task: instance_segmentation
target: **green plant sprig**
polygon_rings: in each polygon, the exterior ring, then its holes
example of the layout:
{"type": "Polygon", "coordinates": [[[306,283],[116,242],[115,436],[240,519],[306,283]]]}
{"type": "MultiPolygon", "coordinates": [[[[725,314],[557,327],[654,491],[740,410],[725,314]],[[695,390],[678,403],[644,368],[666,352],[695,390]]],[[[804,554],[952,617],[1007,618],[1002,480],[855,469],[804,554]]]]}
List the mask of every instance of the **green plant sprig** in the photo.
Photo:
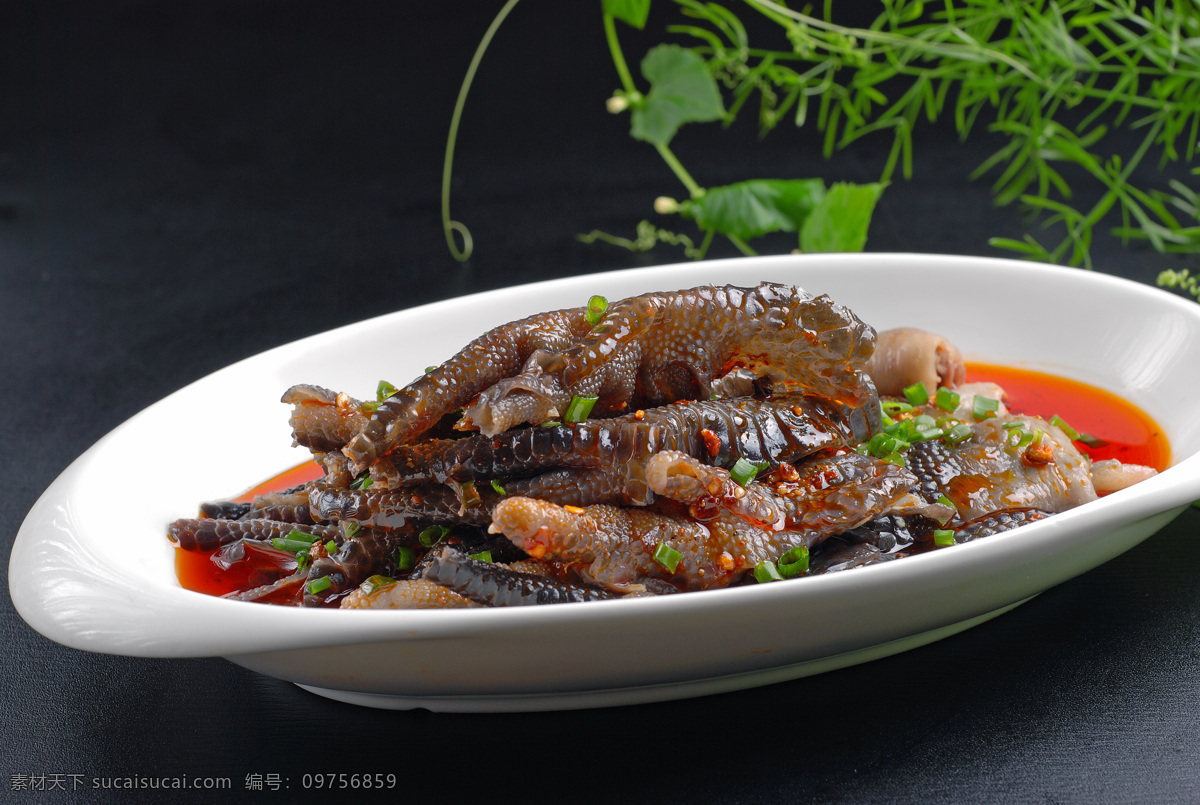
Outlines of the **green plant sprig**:
{"type": "MultiPolygon", "coordinates": [[[[686,43],[653,47],[640,64],[643,91],[620,48],[617,22],[644,28],[651,0],[601,0],[604,31],[620,86],[608,103],[611,113],[630,112],[631,137],[651,144],[688,193],[683,201],[660,197],[655,210],[692,219],[704,234],[702,245],[643,221],[634,240],[595,232],[583,237],[643,249],[662,242],[682,245],[689,257],[704,257],[715,234],[724,236],[749,255],[751,240],[773,231],[796,231],[803,251],[861,249],[875,202],[893,176],[913,177],[914,129],[950,116],[961,138],[971,137],[981,118],[1005,142],[970,175],[973,180],[990,176],[996,204],[1021,203],[1045,229],[1062,229],[1049,246],[1028,234],[1021,240],[994,238],[988,242],[1028,258],[1090,267],[1094,230],[1116,213],[1121,223],[1111,230],[1125,242],[1144,241],[1161,252],[1200,253],[1200,197],[1182,181],[1171,180],[1164,189],[1137,185],[1133,174],[1145,161],[1156,159],[1160,169],[1176,162],[1194,163],[1200,129],[1200,6],[1186,0],[941,0],[881,0],[882,11],[868,27],[848,27],[833,22],[831,0],[826,0],[821,15],[794,10],[776,0],[741,0],[741,6],[781,27],[786,47],[752,47],[745,24],[726,5],[702,0],[673,0],[687,21],[666,30],[686,43]],[[828,187],[814,179],[753,179],[721,187],[703,187],[669,146],[681,125],[733,121],[757,97],[759,129],[765,134],[789,119],[798,127],[812,125],[821,134],[826,157],[876,133],[891,134],[892,142],[878,184],[828,187]],[[1123,128],[1141,135],[1132,153],[1105,152],[1109,132],[1123,128]],[[1078,174],[1094,184],[1098,200],[1082,205],[1075,199],[1078,174]]],[[[465,92],[486,44],[516,0],[510,0],[485,36],[460,94],[447,151],[443,211],[447,239],[457,256],[452,234],[470,235],[448,215],[450,153],[465,92]]]]}
{"type": "Polygon", "coordinates": [[[693,48],[732,89],[737,109],[756,93],[760,97],[759,124],[765,133],[791,115],[797,127],[815,120],[827,156],[873,133],[892,131],[892,144],[880,179],[913,175],[913,132],[923,118],[931,122],[950,114],[961,137],[968,137],[985,109],[995,116],[987,128],[1008,141],[972,173],[972,179],[998,173],[992,187],[996,204],[1021,203],[1043,219],[1044,228],[1062,224],[1065,234],[1050,248],[1028,235],[1023,242],[994,237],[990,243],[1035,259],[1089,266],[1093,230],[1116,208],[1122,223],[1112,231],[1124,240],[1145,240],[1161,252],[1200,253],[1200,224],[1194,192],[1176,180],[1166,190],[1137,187],[1132,172],[1152,153],[1160,166],[1195,159],[1200,118],[1200,7],[1186,2],[1138,4],[1128,0],[949,0],[935,5],[913,0],[883,0],[883,11],[867,29],[835,25],[827,1],[823,18],[796,11],[772,0],[744,0],[745,5],[783,28],[790,50],[751,49],[744,44],[744,26],[731,26],[725,7],[695,0],[675,0],[683,14],[706,23],[668,29],[694,38],[693,48]],[[1099,184],[1100,199],[1081,209],[1073,205],[1074,190],[1061,171],[1069,163],[1099,184]],[[1111,126],[1140,131],[1141,141],[1131,155],[1103,154],[1100,147],[1111,126]],[[1075,128],[1061,121],[1068,112],[1083,117],[1075,128]]]}

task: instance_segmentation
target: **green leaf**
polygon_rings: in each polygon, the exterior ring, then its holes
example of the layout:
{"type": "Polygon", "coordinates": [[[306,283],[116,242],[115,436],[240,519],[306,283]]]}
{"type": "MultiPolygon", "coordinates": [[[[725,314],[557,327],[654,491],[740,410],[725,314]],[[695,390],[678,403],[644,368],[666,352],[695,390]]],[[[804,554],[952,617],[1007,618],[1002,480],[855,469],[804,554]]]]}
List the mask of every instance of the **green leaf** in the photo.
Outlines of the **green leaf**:
{"type": "Polygon", "coordinates": [[[665,147],[683,124],[690,122],[703,122],[721,119],[724,115],[723,103],[715,80],[709,72],[703,59],[696,53],[676,45],[661,45],[652,49],[643,60],[641,66],[643,76],[651,83],[651,89],[644,99],[636,105],[631,115],[631,135],[636,139],[665,147]]]}
{"type": "Polygon", "coordinates": [[[707,189],[703,196],[683,204],[680,213],[693,219],[701,229],[710,230],[744,239],[752,239],[773,231],[799,231],[804,221],[825,196],[825,187],[822,179],[773,180],[757,179],[707,189]]]}
{"type": "Polygon", "coordinates": [[[858,184],[844,183],[835,183],[822,200],[803,223],[800,232],[800,247],[803,252],[843,252],[862,251],[867,238],[867,231],[875,206],[881,195],[885,185],[881,183],[858,184]]]}
{"type": "Polygon", "coordinates": [[[648,16],[650,5],[650,0],[602,0],[603,12],[640,30],[644,28],[648,16]]]}

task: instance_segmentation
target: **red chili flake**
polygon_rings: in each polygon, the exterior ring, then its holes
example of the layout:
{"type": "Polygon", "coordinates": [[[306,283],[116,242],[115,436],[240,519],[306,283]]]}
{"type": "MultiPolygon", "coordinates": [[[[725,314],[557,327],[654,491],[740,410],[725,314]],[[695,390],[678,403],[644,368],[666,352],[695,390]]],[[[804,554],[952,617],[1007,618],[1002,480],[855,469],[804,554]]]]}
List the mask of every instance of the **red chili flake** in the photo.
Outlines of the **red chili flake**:
{"type": "Polygon", "coordinates": [[[700,435],[710,456],[715,457],[720,452],[721,444],[720,440],[717,434],[708,429],[701,429],[700,435]]]}

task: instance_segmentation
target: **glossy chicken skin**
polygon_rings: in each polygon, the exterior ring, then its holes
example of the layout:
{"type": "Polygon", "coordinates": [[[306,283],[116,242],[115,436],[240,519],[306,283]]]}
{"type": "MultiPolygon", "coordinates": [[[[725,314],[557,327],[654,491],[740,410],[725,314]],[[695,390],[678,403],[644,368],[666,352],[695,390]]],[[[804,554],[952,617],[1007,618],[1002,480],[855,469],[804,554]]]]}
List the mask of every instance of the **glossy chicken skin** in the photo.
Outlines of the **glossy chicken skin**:
{"type": "Polygon", "coordinates": [[[763,283],[753,288],[705,286],[682,291],[650,293],[612,303],[596,326],[588,324],[584,308],[541,314],[493,329],[448,360],[385,400],[343,451],[359,473],[398,444],[411,443],[446,413],[465,406],[461,426],[494,435],[520,423],[536,424],[561,416],[574,396],[597,396],[596,414],[610,414],[686,399],[707,399],[713,382],[739,366],[843,403],[859,406],[875,392],[862,368],[874,349],[875,332],[844,307],[789,285],[763,283]]]}

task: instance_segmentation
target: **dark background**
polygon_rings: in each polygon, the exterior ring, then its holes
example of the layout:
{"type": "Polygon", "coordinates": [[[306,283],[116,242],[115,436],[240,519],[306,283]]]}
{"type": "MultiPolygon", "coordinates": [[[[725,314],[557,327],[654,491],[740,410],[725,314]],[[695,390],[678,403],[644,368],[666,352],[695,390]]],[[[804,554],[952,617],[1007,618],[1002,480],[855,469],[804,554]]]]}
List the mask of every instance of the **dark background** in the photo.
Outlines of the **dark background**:
{"type": "MultiPolygon", "coordinates": [[[[0,555],[7,557],[20,522],[43,488],[94,441],[150,403],[229,362],[343,323],[472,291],[681,258],[668,247],[643,256],[575,237],[596,228],[628,237],[659,195],[684,193],[651,148],[627,137],[627,118],[608,115],[603,102],[616,86],[596,3],[525,2],[515,10],[488,53],[467,105],[454,171],[453,215],[472,229],[477,253],[465,266],[452,261],[438,218],[442,151],[460,79],[499,3],[251,2],[182,4],[119,2],[5,5],[0,22],[0,377],[6,426],[0,520],[0,555]]],[[[398,774],[410,786],[443,799],[477,801],[509,790],[530,801],[1178,801],[1200,801],[1200,510],[1193,510],[1131,552],[967,633],[890,659],[771,687],[689,701],[593,711],[518,715],[455,715],[375,711],[334,703],[218,659],[152,660],[93,655],[62,648],[30,630],[2,597],[0,801],[82,801],[109,796],[13,791],[18,775],[224,775],[251,802],[283,798],[283,793],[244,791],[246,774],[280,774],[296,796],[303,771],[398,774]]],[[[965,177],[997,144],[984,135],[960,145],[954,132],[938,125],[918,133],[914,181],[893,184],[880,202],[867,249],[993,255],[988,236],[1020,237],[1030,226],[1017,208],[992,208],[988,186],[965,177]]],[[[703,185],[767,175],[869,181],[878,177],[889,143],[881,138],[825,162],[816,133],[783,128],[760,142],[752,125],[686,128],[673,147],[703,185]]],[[[1106,235],[1095,247],[1096,269],[1152,283],[1159,269],[1197,263],[1119,246],[1106,235]]],[[[659,1],[645,35],[621,29],[630,63],[661,38],[674,9],[659,1]]],[[[136,491],[136,479],[114,479],[114,517],[136,491]]],[[[733,256],[733,248],[716,244],[711,256],[733,256]]]]}

